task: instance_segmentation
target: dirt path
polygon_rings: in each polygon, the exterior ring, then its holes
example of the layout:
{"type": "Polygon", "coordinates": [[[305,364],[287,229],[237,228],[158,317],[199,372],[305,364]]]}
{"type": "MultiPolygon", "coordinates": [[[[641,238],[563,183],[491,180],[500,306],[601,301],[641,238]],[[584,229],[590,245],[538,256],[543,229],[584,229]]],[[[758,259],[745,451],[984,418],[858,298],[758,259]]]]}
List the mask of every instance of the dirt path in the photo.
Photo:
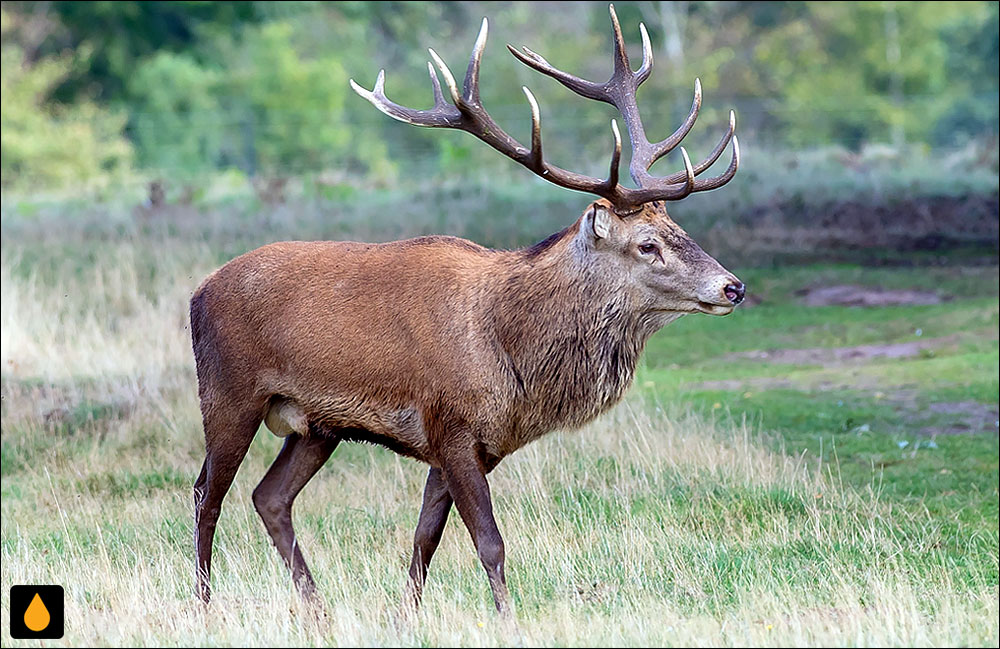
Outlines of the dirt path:
{"type": "Polygon", "coordinates": [[[802,303],[808,306],[853,306],[868,307],[910,305],[933,305],[953,299],[949,296],[944,296],[928,291],[906,290],[894,290],[851,285],[836,285],[802,289],[798,293],[802,298],[802,303]]]}
{"type": "Polygon", "coordinates": [[[937,349],[953,344],[958,340],[958,336],[951,336],[899,343],[863,345],[844,347],[766,350],[755,350],[727,355],[726,359],[741,359],[758,360],[763,362],[784,364],[832,366],[863,362],[878,359],[894,359],[916,357],[930,350],[937,349]]]}
{"type": "Polygon", "coordinates": [[[973,401],[962,401],[958,402],[941,402],[929,404],[928,409],[931,413],[944,416],[947,422],[942,425],[927,426],[920,429],[919,434],[927,436],[948,435],[972,433],[984,433],[992,430],[996,434],[1000,434],[1000,410],[995,406],[986,405],[973,401]]]}

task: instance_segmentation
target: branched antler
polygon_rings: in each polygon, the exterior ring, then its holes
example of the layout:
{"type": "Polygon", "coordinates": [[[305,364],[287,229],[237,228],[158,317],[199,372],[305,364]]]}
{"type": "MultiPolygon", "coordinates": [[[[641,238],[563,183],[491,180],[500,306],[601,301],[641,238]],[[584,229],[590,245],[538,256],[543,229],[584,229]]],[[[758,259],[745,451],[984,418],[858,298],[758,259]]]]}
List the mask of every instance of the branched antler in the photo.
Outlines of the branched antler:
{"type": "Polygon", "coordinates": [[[553,78],[581,96],[615,105],[627,125],[632,148],[630,173],[638,188],[628,188],[619,184],[619,168],[621,156],[621,136],[615,119],[611,123],[614,145],[608,178],[603,180],[575,173],[546,162],[543,157],[539,106],[531,92],[523,86],[532,114],[531,148],[526,148],[500,128],[483,108],[479,92],[479,69],[488,31],[488,21],[484,19],[470,59],[461,94],[450,70],[433,49],[428,50],[434,64],[427,63],[434,94],[434,106],[428,110],[415,110],[396,104],[387,98],[384,91],[384,70],[380,71],[372,92],[350,80],[352,88],[383,112],[395,119],[419,126],[451,128],[467,131],[497,150],[554,184],[607,198],[620,214],[634,213],[642,204],[657,200],[678,200],[694,192],[715,189],[733,179],[739,164],[739,147],[735,134],[735,113],[730,112],[729,128],[710,155],[696,165],[692,165],[685,149],[680,147],[685,169],[665,177],[650,176],[649,169],[656,161],[677,147],[694,125],[701,105],[701,84],[696,79],[694,100],[688,117],[673,134],[660,142],[652,143],[646,137],[636,102],[636,90],[649,76],[653,63],[652,50],[646,28],[640,24],[643,46],[643,63],[638,71],[632,71],[617,17],[612,4],[610,10],[614,34],[614,71],[609,81],[601,85],[555,69],[541,56],[525,47],[521,52],[508,44],[508,48],[522,63],[553,78]],[[720,176],[699,180],[694,178],[713,164],[732,140],[733,156],[728,169],[720,176]],[[445,101],[435,67],[445,80],[454,105],[445,101]]]}

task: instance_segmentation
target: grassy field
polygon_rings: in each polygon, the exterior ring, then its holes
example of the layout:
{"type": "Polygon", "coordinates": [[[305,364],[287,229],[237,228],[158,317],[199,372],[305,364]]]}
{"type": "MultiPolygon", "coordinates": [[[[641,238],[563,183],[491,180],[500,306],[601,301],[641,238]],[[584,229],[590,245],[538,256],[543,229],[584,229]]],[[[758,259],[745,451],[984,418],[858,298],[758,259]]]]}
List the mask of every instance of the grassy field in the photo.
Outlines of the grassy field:
{"type": "Polygon", "coordinates": [[[998,268],[994,265],[895,266],[819,265],[773,268],[734,267],[759,303],[721,319],[689,315],[650,341],[634,388],[624,404],[582,431],[553,434],[506,460],[491,477],[499,523],[508,544],[508,577],[517,612],[514,626],[498,619],[470,539],[454,516],[433,564],[420,618],[406,624],[397,617],[425,470],[380,448],[343,444],[296,502],[297,529],[323,598],[323,611],[304,610],[250,502],[250,493],[281,445],[267,430],[260,432],[227,500],[216,539],[215,598],[207,610],[193,596],[192,485],[204,455],[186,317],[188,297],[201,278],[225,259],[265,240],[304,236],[285,222],[255,221],[251,235],[211,218],[150,225],[126,213],[102,217],[91,207],[71,219],[44,205],[26,216],[4,209],[2,279],[2,609],[4,646],[31,644],[8,639],[10,585],[55,582],[66,587],[66,637],[50,645],[612,645],[998,645],[998,268]],[[862,307],[806,305],[804,290],[834,286],[933,292],[941,302],[862,307]]]}

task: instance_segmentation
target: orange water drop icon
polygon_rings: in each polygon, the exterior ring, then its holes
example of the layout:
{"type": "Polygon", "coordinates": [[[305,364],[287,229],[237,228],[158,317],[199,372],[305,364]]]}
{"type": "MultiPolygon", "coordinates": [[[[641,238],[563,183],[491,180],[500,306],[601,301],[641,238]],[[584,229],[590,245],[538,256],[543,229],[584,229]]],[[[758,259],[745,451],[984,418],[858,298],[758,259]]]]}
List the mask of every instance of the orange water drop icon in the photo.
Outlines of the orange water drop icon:
{"type": "Polygon", "coordinates": [[[42,601],[38,593],[36,593],[26,610],[24,614],[24,622],[27,628],[34,632],[41,632],[49,625],[51,617],[49,612],[42,601]]]}

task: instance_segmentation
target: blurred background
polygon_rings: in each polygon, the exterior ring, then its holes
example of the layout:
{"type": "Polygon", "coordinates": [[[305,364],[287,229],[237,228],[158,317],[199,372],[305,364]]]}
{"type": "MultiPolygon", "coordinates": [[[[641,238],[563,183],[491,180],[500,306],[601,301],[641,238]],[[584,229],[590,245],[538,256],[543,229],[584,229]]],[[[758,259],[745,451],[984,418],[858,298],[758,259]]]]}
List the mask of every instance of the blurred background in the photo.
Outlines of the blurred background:
{"type": "MultiPolygon", "coordinates": [[[[4,2],[2,12],[2,182],[5,216],[64,200],[171,211],[174,222],[207,211],[233,223],[266,204],[267,220],[302,226],[296,237],[334,237],[348,233],[388,239],[443,228],[497,247],[523,245],[565,225],[587,199],[543,183],[465,133],[411,127],[386,118],[349,89],[349,77],[370,88],[379,69],[387,70],[387,92],[392,99],[417,108],[431,105],[426,48],[432,46],[460,77],[483,16],[492,20],[481,83],[485,104],[498,123],[523,142],[529,139],[530,113],[519,86],[528,85],[539,98],[548,159],[569,169],[604,176],[610,150],[612,107],[578,97],[514,60],[503,45],[528,45],[565,70],[599,81],[611,74],[610,22],[604,2],[489,3],[311,2],[4,2]],[[387,202],[398,215],[381,224],[387,202]]],[[[675,209],[690,231],[713,238],[708,244],[750,261],[841,246],[923,250],[951,243],[993,249],[997,233],[998,5],[994,2],[761,2],[619,2],[617,8],[635,67],[641,59],[639,22],[651,33],[656,66],[638,96],[651,139],[671,133],[688,112],[696,76],[704,84],[704,110],[685,144],[695,160],[706,154],[723,131],[730,108],[736,109],[745,165],[726,191],[693,197],[675,209]],[[929,202],[930,198],[962,196],[960,207],[929,202]],[[917,200],[921,204],[892,207],[900,200],[917,200]]],[[[653,168],[664,175],[681,167],[677,152],[653,168]]]]}

